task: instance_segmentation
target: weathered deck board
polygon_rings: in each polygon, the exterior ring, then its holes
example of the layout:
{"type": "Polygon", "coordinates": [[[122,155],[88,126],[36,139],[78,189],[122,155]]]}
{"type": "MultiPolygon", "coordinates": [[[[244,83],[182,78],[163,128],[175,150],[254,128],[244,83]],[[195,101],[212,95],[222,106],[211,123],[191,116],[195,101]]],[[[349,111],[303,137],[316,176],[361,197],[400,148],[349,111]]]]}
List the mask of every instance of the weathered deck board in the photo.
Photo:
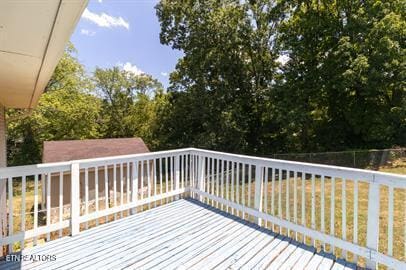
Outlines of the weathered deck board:
{"type": "Polygon", "coordinates": [[[96,250],[92,248],[91,253],[71,264],[63,265],[70,270],[73,266],[78,269],[101,265],[106,266],[118,260],[121,261],[125,259],[128,255],[134,256],[145,251],[145,247],[158,246],[164,244],[166,240],[175,238],[182,235],[184,232],[196,227],[213,217],[207,214],[205,215],[201,215],[201,211],[193,212],[188,215],[183,214],[178,216],[182,221],[176,222],[158,223],[157,224],[145,225],[139,233],[143,234],[136,238],[132,238],[124,239],[116,238],[112,241],[108,242],[107,245],[96,250]],[[103,258],[99,256],[100,252],[108,254],[108,258],[103,258]],[[185,220],[186,216],[193,219],[191,221],[185,220]]]}
{"type": "Polygon", "coordinates": [[[56,260],[49,262],[16,262],[12,263],[0,262],[0,269],[133,269],[324,269],[346,269],[351,267],[344,261],[336,263],[331,255],[315,253],[315,249],[303,245],[289,238],[282,236],[209,206],[193,200],[178,200],[168,204],[103,225],[85,231],[74,237],[66,237],[32,248],[24,250],[22,254],[27,255],[56,255],[56,260]]]}

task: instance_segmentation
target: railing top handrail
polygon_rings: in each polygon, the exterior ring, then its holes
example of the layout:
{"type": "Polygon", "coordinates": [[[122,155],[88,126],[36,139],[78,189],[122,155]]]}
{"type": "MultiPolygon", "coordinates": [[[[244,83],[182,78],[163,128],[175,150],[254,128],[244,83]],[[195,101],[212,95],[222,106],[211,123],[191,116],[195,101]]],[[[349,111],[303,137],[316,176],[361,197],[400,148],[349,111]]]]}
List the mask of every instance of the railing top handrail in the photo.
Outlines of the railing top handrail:
{"type": "Polygon", "coordinates": [[[348,179],[354,179],[365,180],[371,182],[376,182],[401,188],[406,188],[406,175],[404,175],[368,170],[329,165],[301,162],[251,156],[239,154],[235,154],[196,148],[184,148],[180,149],[135,154],[95,158],[52,163],[47,163],[32,165],[10,167],[0,168],[0,179],[38,173],[57,172],[70,170],[70,166],[74,163],[80,163],[81,168],[95,166],[109,165],[112,162],[124,162],[132,160],[141,159],[156,158],[184,153],[194,153],[201,154],[212,157],[226,158],[238,162],[242,162],[255,165],[255,164],[289,170],[290,169],[307,173],[311,173],[319,175],[325,175],[333,177],[348,177],[348,179]]]}
{"type": "Polygon", "coordinates": [[[24,175],[31,175],[44,172],[43,173],[55,171],[63,171],[70,170],[71,162],[72,161],[68,161],[66,162],[45,163],[41,164],[27,165],[20,166],[4,167],[0,168],[0,180],[3,179],[10,177],[16,177],[24,175]]]}
{"type": "Polygon", "coordinates": [[[406,188],[406,175],[374,171],[370,170],[328,165],[285,160],[259,157],[238,154],[234,154],[195,148],[191,148],[190,151],[194,151],[201,154],[205,154],[207,156],[215,156],[220,158],[225,156],[234,161],[244,162],[248,164],[255,164],[283,169],[292,169],[294,166],[296,171],[301,171],[307,173],[312,173],[318,175],[325,175],[335,177],[345,177],[351,179],[365,180],[371,182],[376,182],[401,188],[406,188]]]}
{"type": "Polygon", "coordinates": [[[142,159],[155,158],[164,157],[169,155],[173,155],[185,153],[190,153],[188,152],[192,150],[192,148],[183,148],[179,149],[167,150],[163,151],[149,152],[137,154],[124,155],[116,156],[104,157],[88,159],[77,160],[73,160],[72,163],[78,163],[82,164],[91,165],[97,164],[99,165],[108,164],[112,161],[120,162],[121,161],[123,162],[127,160],[133,160],[142,159]]]}
{"type": "Polygon", "coordinates": [[[398,151],[402,152],[406,150],[405,146],[400,148],[395,148],[375,149],[361,149],[355,150],[335,151],[315,152],[308,152],[300,153],[296,152],[286,153],[275,153],[268,155],[271,156],[285,156],[283,155],[290,156],[311,155],[315,155],[315,156],[319,155],[338,154],[357,153],[366,153],[377,152],[394,151],[398,151]]]}
{"type": "Polygon", "coordinates": [[[0,179],[38,173],[57,172],[70,170],[71,165],[74,163],[79,163],[82,165],[102,165],[111,163],[113,161],[117,162],[126,160],[137,159],[157,158],[169,155],[182,153],[189,152],[192,148],[185,148],[181,149],[169,150],[135,154],[104,157],[87,159],[75,160],[61,162],[45,163],[30,165],[17,166],[9,167],[4,167],[0,168],[0,179]]]}

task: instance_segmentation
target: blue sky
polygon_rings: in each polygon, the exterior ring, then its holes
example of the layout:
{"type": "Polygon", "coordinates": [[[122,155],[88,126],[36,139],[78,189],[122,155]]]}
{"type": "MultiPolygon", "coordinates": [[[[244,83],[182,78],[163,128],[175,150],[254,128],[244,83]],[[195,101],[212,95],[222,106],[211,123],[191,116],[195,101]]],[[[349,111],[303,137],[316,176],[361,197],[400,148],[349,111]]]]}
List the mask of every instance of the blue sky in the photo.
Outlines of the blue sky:
{"type": "Polygon", "coordinates": [[[77,50],[79,61],[84,64],[88,72],[93,72],[95,67],[110,67],[118,65],[127,70],[137,73],[143,72],[151,75],[160,81],[167,87],[169,82],[168,77],[169,73],[174,70],[177,61],[182,55],[181,51],[173,50],[168,46],[161,45],[159,41],[160,26],[156,16],[154,7],[159,0],[90,0],[87,8],[84,12],[71,39],[77,50]]]}

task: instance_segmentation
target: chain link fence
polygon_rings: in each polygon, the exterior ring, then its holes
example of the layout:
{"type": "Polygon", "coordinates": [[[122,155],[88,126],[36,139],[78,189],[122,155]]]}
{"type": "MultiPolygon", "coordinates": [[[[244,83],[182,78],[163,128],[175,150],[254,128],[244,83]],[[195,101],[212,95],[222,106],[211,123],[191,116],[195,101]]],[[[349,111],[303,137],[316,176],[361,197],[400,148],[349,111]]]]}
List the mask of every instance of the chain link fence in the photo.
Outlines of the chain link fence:
{"type": "Polygon", "coordinates": [[[394,149],[370,150],[345,151],[339,152],[300,153],[274,154],[268,157],[279,159],[304,162],[316,163],[330,165],[342,166],[356,168],[378,170],[383,167],[392,165],[397,162],[401,162],[406,164],[406,148],[398,148],[394,149]]]}

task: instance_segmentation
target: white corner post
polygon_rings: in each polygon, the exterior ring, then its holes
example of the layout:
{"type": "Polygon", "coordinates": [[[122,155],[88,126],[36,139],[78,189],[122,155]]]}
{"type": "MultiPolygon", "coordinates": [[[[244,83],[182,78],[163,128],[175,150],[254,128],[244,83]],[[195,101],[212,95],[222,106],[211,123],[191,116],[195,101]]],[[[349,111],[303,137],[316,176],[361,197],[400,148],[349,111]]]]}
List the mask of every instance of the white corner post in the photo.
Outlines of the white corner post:
{"type": "Polygon", "coordinates": [[[366,267],[369,269],[376,269],[377,264],[374,260],[375,254],[378,250],[379,238],[379,223],[380,201],[380,185],[376,181],[374,174],[373,180],[369,185],[368,205],[367,228],[367,247],[373,251],[370,254],[370,258],[367,258],[366,267]]]}
{"type": "MultiPolygon", "coordinates": [[[[262,202],[263,194],[262,167],[258,165],[255,165],[255,197],[254,208],[259,211],[262,211],[262,202]]],[[[261,219],[257,217],[255,219],[255,223],[259,225],[261,225],[261,219]]]]}
{"type": "MultiPolygon", "coordinates": [[[[197,156],[194,154],[193,153],[192,160],[192,185],[190,185],[194,188],[197,188],[197,156]]],[[[196,193],[194,192],[192,192],[191,195],[192,198],[196,198],[196,193]]]]}
{"type": "MultiPolygon", "coordinates": [[[[6,197],[6,193],[7,179],[0,179],[0,238],[7,236],[7,214],[6,197]]],[[[6,133],[6,129],[5,108],[0,102],[0,168],[7,166],[6,133]]],[[[0,245],[0,257],[3,256],[3,247],[4,246],[0,245]]]]}
{"type": "MultiPolygon", "coordinates": [[[[204,169],[205,165],[204,164],[204,160],[205,158],[201,156],[199,156],[198,159],[198,174],[197,189],[200,191],[204,191],[204,169]]],[[[197,197],[201,202],[203,199],[203,198],[201,195],[197,197]]]]}
{"type": "MultiPolygon", "coordinates": [[[[191,151],[189,151],[189,155],[187,161],[188,164],[186,165],[187,167],[187,172],[189,183],[188,187],[191,188],[193,188],[193,175],[192,164],[193,156],[191,151]]],[[[193,197],[192,192],[193,191],[189,191],[187,197],[193,197]]]]}
{"type": "Polygon", "coordinates": [[[42,194],[41,199],[41,210],[45,210],[46,191],[46,182],[47,184],[46,176],[45,174],[41,174],[41,190],[42,194]]]}
{"type": "MultiPolygon", "coordinates": [[[[137,160],[132,163],[132,190],[131,195],[132,193],[132,200],[131,198],[132,203],[136,203],[138,199],[138,160],[137,160]]],[[[131,208],[131,213],[132,215],[136,213],[137,211],[136,207],[132,207],[134,208],[131,208]]]]}
{"type": "MultiPolygon", "coordinates": [[[[180,187],[180,159],[178,154],[176,157],[175,155],[175,165],[174,163],[175,169],[175,191],[178,191],[180,187]]],[[[179,195],[177,195],[176,194],[175,199],[179,199],[179,195]]]]}
{"type": "Polygon", "coordinates": [[[79,220],[80,214],[80,194],[79,196],[80,190],[80,170],[79,163],[75,162],[71,164],[71,235],[73,236],[78,234],[80,230],[80,224],[79,220]]]}

